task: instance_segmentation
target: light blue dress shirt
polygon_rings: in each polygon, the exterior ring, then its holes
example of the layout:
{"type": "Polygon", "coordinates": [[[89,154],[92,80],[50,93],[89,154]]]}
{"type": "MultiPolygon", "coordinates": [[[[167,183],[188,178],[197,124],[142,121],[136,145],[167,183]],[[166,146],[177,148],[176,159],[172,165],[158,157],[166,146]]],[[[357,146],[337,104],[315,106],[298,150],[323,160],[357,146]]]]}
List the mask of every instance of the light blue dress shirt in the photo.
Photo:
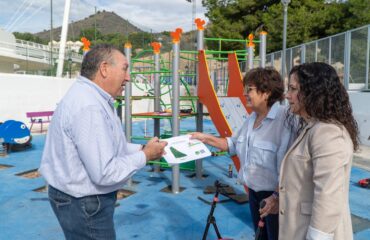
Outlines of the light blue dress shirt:
{"type": "Polygon", "coordinates": [[[119,189],[131,175],[146,165],[146,157],[139,144],[127,143],[121,123],[113,106],[114,100],[110,95],[93,82],[80,76],[68,91],[55,110],[49,128],[39,171],[49,184],[57,189],[75,197],[108,193],[119,189]]]}
{"type": "Polygon", "coordinates": [[[227,138],[230,155],[238,155],[241,164],[238,177],[239,181],[255,191],[275,191],[278,186],[278,182],[280,170],[280,166],[284,156],[293,140],[293,132],[286,122],[287,107],[283,106],[276,102],[272,106],[265,119],[261,122],[260,126],[254,129],[253,128],[257,115],[253,112],[244,123],[243,126],[233,137],[227,138]]]}

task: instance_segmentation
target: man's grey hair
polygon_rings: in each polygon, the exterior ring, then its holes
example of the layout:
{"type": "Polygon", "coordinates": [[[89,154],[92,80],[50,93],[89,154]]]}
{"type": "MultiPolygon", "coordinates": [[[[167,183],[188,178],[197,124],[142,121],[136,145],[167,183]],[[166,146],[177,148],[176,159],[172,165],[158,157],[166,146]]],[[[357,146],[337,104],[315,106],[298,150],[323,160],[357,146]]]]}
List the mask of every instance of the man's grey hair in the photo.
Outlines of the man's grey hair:
{"type": "Polygon", "coordinates": [[[113,53],[114,51],[118,51],[122,53],[123,55],[122,51],[112,45],[108,44],[99,44],[91,48],[91,50],[87,52],[83,59],[80,75],[92,80],[94,79],[97,72],[101,63],[104,61],[108,62],[110,64],[115,64],[113,57],[113,53]]]}

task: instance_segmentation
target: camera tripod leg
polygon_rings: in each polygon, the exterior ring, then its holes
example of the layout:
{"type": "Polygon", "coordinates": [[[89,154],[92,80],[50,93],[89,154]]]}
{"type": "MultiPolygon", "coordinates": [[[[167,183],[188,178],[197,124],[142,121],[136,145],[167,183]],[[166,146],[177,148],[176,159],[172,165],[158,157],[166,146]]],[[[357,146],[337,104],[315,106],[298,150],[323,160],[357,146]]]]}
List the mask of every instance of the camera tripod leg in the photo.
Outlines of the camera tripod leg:
{"type": "Polygon", "coordinates": [[[213,225],[218,239],[222,239],[221,235],[216,224],[216,221],[214,217],[212,223],[213,225]]]}
{"type": "Polygon", "coordinates": [[[220,188],[225,187],[227,187],[227,185],[224,185],[220,183],[216,180],[215,182],[216,192],[212,202],[211,209],[207,219],[207,223],[203,236],[202,240],[206,240],[210,225],[211,224],[212,224],[214,228],[218,239],[222,239],[221,235],[217,226],[215,217],[213,216],[216,205],[218,201],[219,203],[218,197],[220,192],[220,188]]]}
{"type": "Polygon", "coordinates": [[[218,239],[222,239],[222,238],[217,226],[215,217],[213,216],[211,216],[207,222],[207,223],[203,236],[202,240],[206,240],[206,239],[210,225],[211,224],[212,224],[214,228],[218,239]]]}
{"type": "Polygon", "coordinates": [[[207,223],[205,230],[203,235],[202,240],[206,240],[206,239],[208,232],[210,224],[211,223],[207,223]]]}

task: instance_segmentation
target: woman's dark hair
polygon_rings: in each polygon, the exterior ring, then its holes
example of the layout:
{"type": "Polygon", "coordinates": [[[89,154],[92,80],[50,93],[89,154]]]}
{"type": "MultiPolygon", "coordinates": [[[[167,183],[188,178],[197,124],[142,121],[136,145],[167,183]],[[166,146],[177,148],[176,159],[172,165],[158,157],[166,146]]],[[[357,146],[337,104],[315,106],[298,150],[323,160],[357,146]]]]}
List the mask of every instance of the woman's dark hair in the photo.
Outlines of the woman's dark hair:
{"type": "Polygon", "coordinates": [[[243,86],[251,85],[255,85],[258,91],[264,93],[271,93],[267,101],[267,106],[270,107],[277,101],[281,102],[284,98],[284,87],[282,79],[280,75],[274,68],[269,67],[263,68],[259,67],[250,70],[245,76],[243,80],[243,86]]]}
{"type": "Polygon", "coordinates": [[[104,61],[106,61],[112,64],[114,64],[113,53],[114,51],[118,51],[122,53],[120,50],[112,45],[108,44],[99,44],[91,48],[86,54],[83,59],[80,75],[85,77],[91,80],[95,77],[97,71],[98,71],[100,64],[104,61]]]}
{"type": "Polygon", "coordinates": [[[309,117],[325,122],[332,122],[341,124],[346,128],[353,142],[354,150],[357,150],[359,145],[358,126],[356,121],[353,116],[352,109],[348,94],[345,88],[341,82],[334,68],[326,63],[315,62],[313,63],[306,63],[293,67],[289,74],[290,80],[293,76],[298,81],[300,88],[298,95],[299,100],[303,105],[309,117]]]}

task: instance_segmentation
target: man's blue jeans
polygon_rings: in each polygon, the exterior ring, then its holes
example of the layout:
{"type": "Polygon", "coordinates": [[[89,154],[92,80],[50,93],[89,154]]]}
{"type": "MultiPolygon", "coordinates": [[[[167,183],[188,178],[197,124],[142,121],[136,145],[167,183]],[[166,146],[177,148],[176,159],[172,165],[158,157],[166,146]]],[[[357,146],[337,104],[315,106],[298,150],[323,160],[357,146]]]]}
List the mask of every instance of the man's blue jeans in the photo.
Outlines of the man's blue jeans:
{"type": "Polygon", "coordinates": [[[89,196],[78,198],[73,197],[56,189],[49,185],[48,189],[49,199],[54,212],[55,213],[62,228],[66,239],[69,240],[85,240],[89,239],[104,240],[112,240],[116,239],[113,218],[116,200],[116,192],[106,194],[89,196]]]}

